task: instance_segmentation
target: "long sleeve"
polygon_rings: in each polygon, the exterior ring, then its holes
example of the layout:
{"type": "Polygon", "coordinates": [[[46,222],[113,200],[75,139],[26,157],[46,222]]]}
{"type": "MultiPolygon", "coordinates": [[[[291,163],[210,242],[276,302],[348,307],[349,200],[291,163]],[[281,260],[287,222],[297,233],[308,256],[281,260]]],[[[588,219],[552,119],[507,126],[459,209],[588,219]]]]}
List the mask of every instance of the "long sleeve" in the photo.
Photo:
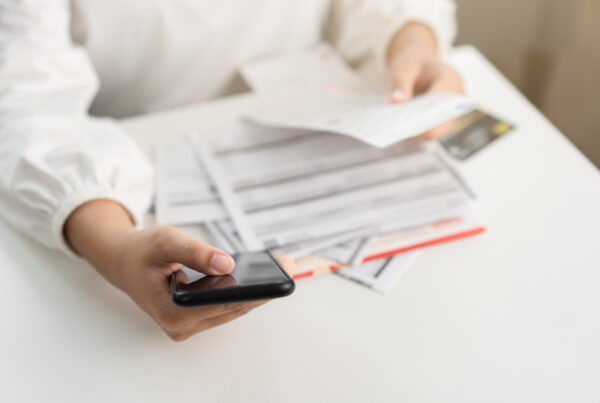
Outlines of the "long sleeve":
{"type": "Polygon", "coordinates": [[[152,192],[152,168],[133,142],[111,120],[90,118],[86,112],[98,88],[98,80],[86,52],[72,43],[69,30],[70,16],[68,0],[0,0],[0,216],[17,229],[49,247],[71,253],[63,237],[64,223],[73,210],[85,202],[96,199],[110,199],[121,203],[138,222],[150,203],[152,192]]]}
{"type": "Polygon", "coordinates": [[[333,0],[326,27],[325,35],[338,49],[343,56],[352,64],[357,67],[369,62],[375,62],[378,69],[385,70],[385,57],[388,46],[394,34],[407,22],[421,22],[428,25],[435,34],[440,52],[444,53],[449,49],[456,34],[455,7],[453,0],[333,0]]]}

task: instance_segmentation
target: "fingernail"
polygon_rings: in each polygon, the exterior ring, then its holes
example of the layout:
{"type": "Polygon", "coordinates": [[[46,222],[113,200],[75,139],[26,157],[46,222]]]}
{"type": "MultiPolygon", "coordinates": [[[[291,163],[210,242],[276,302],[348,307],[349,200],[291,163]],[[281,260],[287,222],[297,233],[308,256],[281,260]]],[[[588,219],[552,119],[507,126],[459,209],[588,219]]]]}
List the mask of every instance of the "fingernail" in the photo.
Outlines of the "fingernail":
{"type": "Polygon", "coordinates": [[[392,101],[400,101],[404,100],[405,96],[405,92],[403,90],[399,89],[395,89],[391,94],[390,99],[392,101]]]}
{"type": "Polygon", "coordinates": [[[211,267],[216,271],[220,273],[230,273],[235,265],[233,258],[225,254],[216,253],[213,257],[211,261],[211,267]]]}

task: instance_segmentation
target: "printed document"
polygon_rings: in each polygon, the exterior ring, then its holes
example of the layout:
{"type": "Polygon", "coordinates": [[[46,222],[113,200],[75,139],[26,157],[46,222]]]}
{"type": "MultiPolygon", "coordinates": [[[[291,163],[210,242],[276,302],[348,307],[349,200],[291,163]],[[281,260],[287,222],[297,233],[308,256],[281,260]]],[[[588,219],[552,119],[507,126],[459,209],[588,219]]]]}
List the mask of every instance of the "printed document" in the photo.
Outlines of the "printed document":
{"type": "MultiPolygon", "coordinates": [[[[407,143],[380,150],[346,137],[328,133],[311,132],[258,146],[238,147],[211,153],[196,136],[192,136],[194,147],[220,196],[245,249],[250,250],[270,249],[306,241],[359,231],[372,235],[459,217],[468,211],[471,199],[466,188],[444,159],[443,153],[435,144],[407,143]]],[[[225,235],[232,226],[217,220],[216,224],[225,235]]]]}
{"type": "Polygon", "coordinates": [[[286,98],[281,97],[274,100],[265,100],[262,110],[246,116],[250,121],[267,126],[302,129],[342,134],[356,139],[375,147],[384,148],[432,129],[452,119],[463,115],[474,109],[473,103],[463,95],[443,92],[436,92],[417,96],[409,101],[401,103],[390,103],[385,95],[362,94],[349,96],[320,94],[286,98]]]}

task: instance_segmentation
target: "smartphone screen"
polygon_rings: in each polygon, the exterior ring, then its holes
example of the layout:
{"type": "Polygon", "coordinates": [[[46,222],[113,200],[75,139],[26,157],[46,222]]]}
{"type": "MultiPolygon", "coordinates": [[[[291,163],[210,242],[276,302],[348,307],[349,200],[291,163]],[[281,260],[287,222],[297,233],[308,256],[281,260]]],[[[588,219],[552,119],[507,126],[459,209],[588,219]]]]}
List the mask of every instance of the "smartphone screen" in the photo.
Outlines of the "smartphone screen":
{"type": "Polygon", "coordinates": [[[216,276],[207,276],[189,268],[181,269],[188,275],[189,283],[185,284],[177,284],[172,277],[172,287],[173,301],[178,305],[190,306],[262,299],[275,298],[287,295],[294,291],[294,282],[269,253],[263,252],[250,252],[233,255],[236,265],[234,270],[230,275],[216,276]]]}
{"type": "Polygon", "coordinates": [[[236,254],[232,256],[236,263],[234,271],[230,275],[222,276],[208,276],[186,267],[183,269],[187,275],[190,283],[186,285],[180,285],[180,290],[193,289],[198,289],[198,284],[207,285],[211,288],[223,288],[227,286],[242,286],[287,281],[288,277],[279,267],[275,260],[268,254],[263,252],[249,253],[236,254]]]}

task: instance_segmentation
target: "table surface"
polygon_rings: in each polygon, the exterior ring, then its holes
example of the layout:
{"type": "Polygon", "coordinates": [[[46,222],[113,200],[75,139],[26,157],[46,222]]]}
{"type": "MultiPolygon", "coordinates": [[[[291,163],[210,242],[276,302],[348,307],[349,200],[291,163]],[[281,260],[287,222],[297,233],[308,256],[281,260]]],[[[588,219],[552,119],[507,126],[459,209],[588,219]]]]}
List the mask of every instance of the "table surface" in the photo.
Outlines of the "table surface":
{"type": "MultiPolygon", "coordinates": [[[[0,283],[0,309],[3,324],[0,334],[0,401],[107,401],[306,402],[310,401],[377,402],[462,402],[600,401],[600,199],[600,174],[474,47],[461,47],[453,52],[449,61],[463,73],[468,94],[489,111],[516,124],[517,129],[465,162],[463,171],[479,196],[481,213],[489,230],[486,235],[425,250],[389,296],[383,296],[331,274],[299,282],[294,296],[270,303],[232,323],[200,334],[183,343],[173,343],[127,297],[109,285],[90,267],[39,246],[0,221],[0,264],[4,278],[0,283]]],[[[125,120],[122,125],[147,152],[154,143],[181,135],[185,130],[215,127],[256,104],[251,94],[125,120]]]]}

